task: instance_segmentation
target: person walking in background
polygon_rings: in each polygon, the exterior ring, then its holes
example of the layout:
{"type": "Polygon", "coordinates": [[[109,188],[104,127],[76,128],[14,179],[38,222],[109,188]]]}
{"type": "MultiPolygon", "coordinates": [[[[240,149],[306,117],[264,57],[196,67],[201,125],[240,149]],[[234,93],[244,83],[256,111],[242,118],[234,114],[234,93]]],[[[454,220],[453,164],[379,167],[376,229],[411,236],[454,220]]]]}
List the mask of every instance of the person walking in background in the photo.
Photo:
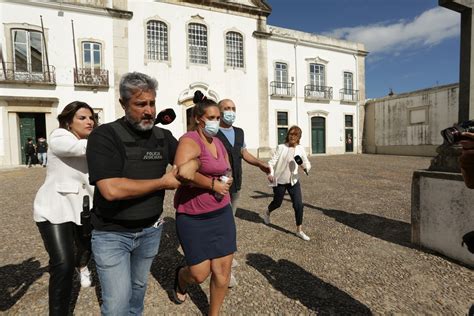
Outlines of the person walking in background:
{"type": "Polygon", "coordinates": [[[37,154],[39,162],[41,163],[43,167],[46,167],[47,163],[47,153],[48,145],[45,138],[44,137],[40,137],[37,142],[37,154]]]}
{"type": "MultiPolygon", "coordinates": [[[[270,168],[267,163],[261,161],[248,152],[245,142],[244,131],[240,128],[233,125],[236,118],[236,107],[233,101],[229,99],[223,99],[218,104],[221,118],[220,119],[220,127],[216,137],[220,139],[224,145],[226,149],[231,167],[233,180],[232,185],[230,188],[230,193],[233,215],[235,216],[238,205],[238,201],[240,197],[240,193],[242,181],[242,158],[248,163],[259,168],[263,172],[266,174],[270,173],[270,168]]],[[[237,281],[232,271],[229,287],[233,287],[237,285],[237,281]]],[[[232,269],[239,265],[238,264],[234,257],[232,264],[232,269]]]]}
{"type": "Polygon", "coordinates": [[[284,144],[280,144],[277,148],[269,162],[271,170],[268,180],[272,183],[274,196],[273,199],[264,215],[264,224],[270,224],[270,213],[281,206],[286,190],[289,193],[295,213],[296,227],[296,236],[308,242],[311,238],[305,234],[302,229],[303,215],[303,207],[301,187],[298,178],[298,165],[295,159],[302,159],[302,167],[307,173],[311,169],[311,165],[307,157],[304,147],[299,144],[301,139],[302,131],[298,126],[292,126],[288,130],[284,144]]]}
{"type": "Polygon", "coordinates": [[[33,139],[30,137],[28,137],[25,146],[24,151],[25,149],[26,164],[28,167],[29,169],[34,162],[34,161],[36,153],[36,147],[34,143],[33,144],[33,139]]]}
{"type": "Polygon", "coordinates": [[[186,300],[186,290],[189,284],[199,284],[203,282],[211,275],[210,288],[210,300],[209,315],[218,315],[228,289],[233,254],[237,250],[236,241],[236,229],[230,201],[229,190],[232,179],[224,182],[222,178],[230,168],[228,156],[225,147],[216,135],[219,130],[220,111],[216,103],[205,98],[200,91],[196,91],[193,100],[195,104],[192,117],[193,130],[183,135],[180,139],[174,163],[179,166],[193,159],[199,159],[200,166],[191,185],[182,185],[176,192],[174,202],[176,210],[176,226],[177,234],[185,256],[186,266],[177,268],[175,272],[175,281],[173,294],[175,303],[180,304],[186,300]]]}
{"type": "Polygon", "coordinates": [[[82,287],[87,287],[91,285],[90,273],[87,267],[90,256],[90,250],[89,241],[82,238],[81,221],[82,201],[84,196],[92,196],[94,190],[88,183],[88,170],[85,156],[88,136],[96,125],[93,109],[84,102],[74,101],[66,106],[58,116],[59,128],[54,130],[50,136],[50,157],[46,172],[46,178],[44,183],[37,192],[34,202],[34,218],[49,256],[49,315],[69,315],[69,308],[71,297],[74,272],[74,267],[78,268],[82,287]]]}

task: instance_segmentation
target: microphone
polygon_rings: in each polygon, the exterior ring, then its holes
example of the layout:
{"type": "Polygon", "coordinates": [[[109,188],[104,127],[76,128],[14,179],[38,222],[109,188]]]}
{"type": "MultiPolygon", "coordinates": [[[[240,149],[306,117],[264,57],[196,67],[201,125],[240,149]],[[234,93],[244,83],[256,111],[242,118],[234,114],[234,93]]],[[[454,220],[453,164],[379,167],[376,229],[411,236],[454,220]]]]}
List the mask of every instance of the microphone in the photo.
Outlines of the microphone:
{"type": "MultiPolygon", "coordinates": [[[[300,166],[304,163],[303,162],[302,158],[298,155],[297,154],[294,158],[295,162],[300,166]]],[[[306,168],[303,168],[303,170],[308,177],[308,173],[306,168]]]]}
{"type": "Polygon", "coordinates": [[[171,123],[175,120],[176,116],[176,114],[172,108],[168,108],[159,112],[155,120],[155,124],[157,124],[159,123],[163,125],[167,125],[171,123]]]}

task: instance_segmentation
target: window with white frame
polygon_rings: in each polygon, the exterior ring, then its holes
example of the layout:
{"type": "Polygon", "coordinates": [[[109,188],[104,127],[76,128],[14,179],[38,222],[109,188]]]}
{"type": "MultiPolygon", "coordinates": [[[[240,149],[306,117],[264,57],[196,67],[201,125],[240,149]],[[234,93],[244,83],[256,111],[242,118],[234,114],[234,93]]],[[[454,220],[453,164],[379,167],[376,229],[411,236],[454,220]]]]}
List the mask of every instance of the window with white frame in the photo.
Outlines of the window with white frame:
{"type": "Polygon", "coordinates": [[[353,94],[353,74],[350,72],[344,72],[344,94],[353,94]]]}
{"type": "Polygon", "coordinates": [[[164,61],[168,61],[168,27],[164,22],[153,20],[147,22],[147,58],[151,60],[164,61]]]}
{"type": "Polygon", "coordinates": [[[311,63],[310,66],[310,83],[312,86],[321,87],[326,85],[325,82],[325,66],[321,64],[311,63]]]}
{"type": "Polygon", "coordinates": [[[190,23],[188,26],[188,45],[189,62],[195,64],[208,64],[208,44],[207,27],[204,25],[196,23],[190,23]]]}
{"type": "Polygon", "coordinates": [[[100,70],[102,62],[102,52],[101,50],[102,46],[100,43],[87,41],[83,41],[82,43],[83,53],[83,68],[86,70],[90,70],[91,72],[94,70],[100,70]]]}
{"type": "Polygon", "coordinates": [[[16,72],[43,73],[43,61],[44,57],[43,50],[43,40],[41,32],[21,29],[13,29],[12,32],[14,55],[13,53],[14,68],[16,72]]]}
{"type": "Polygon", "coordinates": [[[277,83],[287,83],[288,81],[288,65],[285,63],[280,62],[276,62],[275,65],[275,81],[277,81],[277,83]]]}
{"type": "Polygon", "coordinates": [[[278,144],[282,144],[285,143],[287,131],[288,131],[288,112],[278,111],[277,114],[277,132],[278,144]]]}
{"type": "Polygon", "coordinates": [[[236,32],[228,32],[226,35],[226,65],[230,67],[240,68],[244,68],[244,59],[243,40],[243,36],[236,32]]]}

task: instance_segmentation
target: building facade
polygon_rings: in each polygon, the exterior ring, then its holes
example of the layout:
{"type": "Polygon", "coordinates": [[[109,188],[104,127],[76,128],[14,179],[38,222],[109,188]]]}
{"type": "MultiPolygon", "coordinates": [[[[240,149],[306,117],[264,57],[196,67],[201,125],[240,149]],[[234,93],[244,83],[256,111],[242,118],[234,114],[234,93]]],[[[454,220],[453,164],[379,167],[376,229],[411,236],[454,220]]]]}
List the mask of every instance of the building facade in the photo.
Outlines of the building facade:
{"type": "Polygon", "coordinates": [[[249,151],[261,157],[268,157],[277,144],[283,141],[287,129],[292,125],[299,125],[303,131],[302,143],[310,154],[337,154],[361,152],[363,109],[362,105],[365,97],[364,45],[267,25],[267,18],[271,12],[270,6],[263,0],[237,0],[225,1],[195,0],[129,1],[73,0],[56,2],[34,2],[8,1],[0,2],[0,38],[2,57],[2,69],[0,77],[0,165],[21,165],[23,158],[22,147],[27,137],[37,138],[47,136],[57,125],[56,116],[70,101],[79,100],[89,103],[99,114],[100,122],[109,122],[123,115],[119,102],[118,83],[122,74],[129,71],[140,71],[155,77],[159,83],[157,94],[158,109],[172,107],[177,115],[176,121],[167,126],[177,138],[188,129],[194,91],[201,90],[207,97],[217,101],[224,98],[233,99],[237,106],[236,126],[242,127],[246,133],[246,145],[249,151]]]}

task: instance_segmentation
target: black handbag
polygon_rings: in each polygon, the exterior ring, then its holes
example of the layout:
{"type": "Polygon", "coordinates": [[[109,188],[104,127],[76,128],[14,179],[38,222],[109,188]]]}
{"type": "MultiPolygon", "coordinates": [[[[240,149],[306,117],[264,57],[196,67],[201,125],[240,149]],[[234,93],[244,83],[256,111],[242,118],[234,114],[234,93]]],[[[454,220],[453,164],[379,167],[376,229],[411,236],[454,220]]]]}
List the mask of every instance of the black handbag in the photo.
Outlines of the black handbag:
{"type": "Polygon", "coordinates": [[[468,249],[471,253],[474,253],[474,231],[473,231],[466,233],[462,238],[463,240],[462,245],[463,247],[465,243],[468,249]]]}

